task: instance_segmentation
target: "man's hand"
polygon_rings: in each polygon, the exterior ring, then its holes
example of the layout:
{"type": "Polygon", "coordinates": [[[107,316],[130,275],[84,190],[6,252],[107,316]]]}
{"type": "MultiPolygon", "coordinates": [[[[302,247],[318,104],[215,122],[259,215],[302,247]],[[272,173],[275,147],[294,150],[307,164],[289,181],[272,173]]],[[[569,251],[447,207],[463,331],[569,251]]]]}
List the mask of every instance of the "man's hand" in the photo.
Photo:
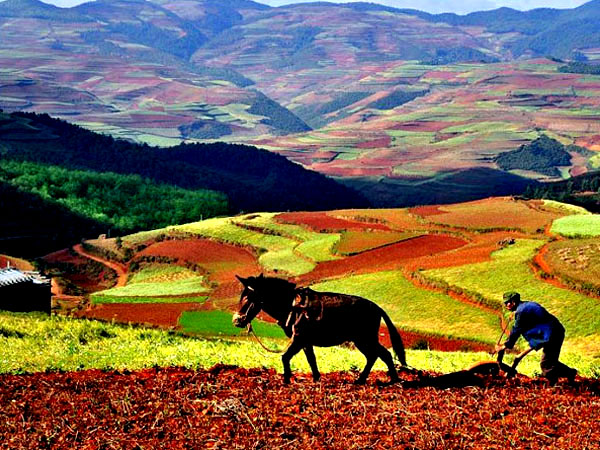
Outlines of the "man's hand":
{"type": "Polygon", "coordinates": [[[495,347],[495,351],[499,353],[499,352],[507,350],[504,344],[497,344],[495,347]]]}

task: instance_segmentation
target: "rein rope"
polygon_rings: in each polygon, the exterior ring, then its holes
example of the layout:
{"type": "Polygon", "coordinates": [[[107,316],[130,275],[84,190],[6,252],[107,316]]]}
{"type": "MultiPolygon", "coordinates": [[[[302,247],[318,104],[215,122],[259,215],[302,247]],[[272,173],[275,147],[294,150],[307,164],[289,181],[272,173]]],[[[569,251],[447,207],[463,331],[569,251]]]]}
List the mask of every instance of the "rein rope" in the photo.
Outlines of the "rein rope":
{"type": "Polygon", "coordinates": [[[273,354],[281,354],[285,352],[285,348],[284,350],[275,350],[271,349],[264,345],[264,344],[256,334],[253,329],[251,323],[248,323],[247,328],[247,332],[253,336],[253,337],[260,346],[266,351],[273,354]]]}

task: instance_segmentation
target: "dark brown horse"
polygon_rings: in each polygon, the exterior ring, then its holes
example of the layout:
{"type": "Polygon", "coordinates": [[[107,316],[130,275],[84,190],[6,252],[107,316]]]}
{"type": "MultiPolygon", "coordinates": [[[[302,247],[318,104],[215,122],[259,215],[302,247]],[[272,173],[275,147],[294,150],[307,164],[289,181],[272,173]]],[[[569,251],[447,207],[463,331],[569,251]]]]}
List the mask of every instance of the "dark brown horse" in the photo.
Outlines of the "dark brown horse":
{"type": "Polygon", "coordinates": [[[261,276],[245,278],[237,277],[244,287],[240,300],[239,311],[233,316],[233,324],[241,328],[247,326],[261,310],[273,317],[282,328],[291,341],[282,358],[284,369],[284,382],[289,383],[291,376],[290,359],[303,349],[316,382],[321,378],[312,346],[326,347],[339,345],[346,342],[353,342],[358,350],[364,354],[367,360],[366,365],[356,382],[360,384],[365,383],[374,363],[379,356],[389,368],[389,375],[392,382],[398,381],[398,376],[392,356],[386,348],[379,343],[379,328],[382,317],[387,325],[393,349],[402,365],[406,366],[404,346],[400,335],[387,314],[377,305],[371,301],[357,296],[336,293],[318,292],[304,288],[297,288],[295,284],[283,279],[261,276]]]}

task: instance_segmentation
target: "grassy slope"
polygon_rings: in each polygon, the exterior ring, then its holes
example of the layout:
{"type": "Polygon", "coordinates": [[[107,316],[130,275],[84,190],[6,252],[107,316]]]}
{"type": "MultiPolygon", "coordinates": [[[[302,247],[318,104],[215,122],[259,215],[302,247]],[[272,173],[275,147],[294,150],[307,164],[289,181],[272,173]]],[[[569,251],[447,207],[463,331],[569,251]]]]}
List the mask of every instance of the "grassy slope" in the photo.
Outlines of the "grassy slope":
{"type": "MultiPolygon", "coordinates": [[[[27,373],[51,370],[73,371],[91,368],[133,370],[146,367],[159,366],[210,367],[216,364],[232,364],[245,367],[271,367],[281,370],[280,356],[267,354],[246,337],[233,340],[196,338],[192,339],[161,330],[138,327],[115,325],[93,321],[71,319],[58,316],[50,317],[34,313],[24,314],[0,312],[0,344],[3,350],[0,354],[0,373],[27,373]]],[[[446,353],[408,350],[407,359],[411,365],[420,369],[441,372],[447,372],[463,369],[478,361],[489,359],[489,355],[481,353],[446,353]]],[[[315,348],[320,370],[325,372],[363,368],[364,358],[359,352],[343,347],[315,348]]],[[[584,376],[597,376],[600,372],[598,362],[568,354],[564,361],[577,367],[584,376]]],[[[300,355],[292,360],[293,369],[306,372],[310,370],[304,356],[300,355]]],[[[531,375],[536,373],[536,359],[532,358],[523,362],[520,367],[523,372],[531,375]]],[[[271,348],[281,348],[283,341],[265,340],[271,348]]],[[[375,368],[383,371],[384,367],[379,360],[375,368]]]]}
{"type": "Polygon", "coordinates": [[[503,292],[510,290],[518,290],[523,298],[540,302],[563,322],[567,331],[565,347],[572,351],[581,351],[592,356],[600,355],[600,301],[575,292],[559,288],[540,280],[531,272],[528,263],[543,243],[539,240],[519,240],[512,246],[494,253],[492,261],[466,266],[426,271],[424,275],[433,280],[441,280],[453,286],[457,286],[468,291],[477,293],[500,304],[503,292]]]}

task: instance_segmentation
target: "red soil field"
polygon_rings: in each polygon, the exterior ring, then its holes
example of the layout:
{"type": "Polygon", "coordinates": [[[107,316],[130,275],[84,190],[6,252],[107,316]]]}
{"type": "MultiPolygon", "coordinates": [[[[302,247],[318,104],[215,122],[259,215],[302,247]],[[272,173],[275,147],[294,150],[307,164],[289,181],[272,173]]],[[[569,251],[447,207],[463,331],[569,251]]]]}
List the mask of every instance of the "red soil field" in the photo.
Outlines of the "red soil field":
{"type": "Polygon", "coordinates": [[[592,135],[594,136],[589,136],[577,138],[575,142],[576,145],[587,147],[589,149],[595,151],[600,151],[600,135],[592,135]]]}
{"type": "Polygon", "coordinates": [[[391,230],[385,225],[378,223],[352,221],[333,217],[327,213],[323,212],[291,212],[287,213],[278,214],[275,218],[278,222],[299,225],[304,225],[315,231],[344,230],[353,230],[351,229],[365,230],[369,229],[374,230],[391,230]]]}
{"type": "Polygon", "coordinates": [[[43,258],[46,262],[51,263],[60,263],[81,264],[85,264],[89,260],[86,258],[78,254],[73,254],[69,249],[65,249],[47,255],[43,258]]]}
{"type": "MultiPolygon", "coordinates": [[[[69,249],[65,249],[60,251],[44,256],[43,260],[50,264],[68,264],[72,266],[74,270],[63,273],[62,278],[66,279],[87,293],[90,293],[109,288],[114,282],[112,281],[113,271],[107,267],[104,271],[98,273],[89,273],[85,266],[90,263],[90,259],[78,253],[74,253],[69,249]]],[[[63,297],[64,293],[57,283],[53,283],[53,294],[63,297]]]]}
{"type": "Polygon", "coordinates": [[[4,255],[0,255],[0,269],[6,268],[9,264],[11,268],[16,268],[20,270],[34,270],[34,266],[30,263],[24,260],[17,258],[13,258],[9,256],[4,255]]]}
{"type": "Polygon", "coordinates": [[[408,209],[370,209],[366,210],[337,210],[332,213],[339,217],[358,218],[364,218],[371,221],[384,223],[393,229],[409,231],[427,229],[431,230],[441,228],[439,227],[421,223],[408,209]]]}
{"type": "Polygon", "coordinates": [[[139,253],[140,256],[165,256],[182,259],[186,261],[200,263],[231,262],[243,265],[252,264],[256,259],[252,252],[247,249],[240,247],[226,244],[207,239],[190,239],[180,240],[167,240],[155,243],[149,246],[139,253]]]}
{"type": "MultiPolygon", "coordinates": [[[[437,213],[428,222],[450,226],[470,228],[498,228],[505,227],[511,229],[517,228],[531,232],[541,230],[555,219],[565,214],[555,210],[545,209],[542,202],[522,202],[503,197],[496,197],[453,205],[443,205],[438,207],[442,214],[437,213]]],[[[431,211],[435,211],[435,206],[419,208],[413,208],[411,212],[423,212],[422,217],[432,216],[431,211]]]]}
{"type": "Polygon", "coordinates": [[[529,238],[527,235],[515,232],[493,232],[482,234],[469,234],[469,238],[471,242],[464,246],[455,250],[439,255],[426,255],[412,260],[405,266],[407,270],[412,271],[419,269],[431,269],[456,266],[479,263],[491,260],[491,253],[499,249],[502,241],[508,239],[529,238]]]}
{"type": "Polygon", "coordinates": [[[348,372],[324,374],[321,382],[313,383],[308,375],[297,374],[290,385],[283,385],[281,377],[275,370],[247,369],[218,365],[206,371],[180,368],[148,369],[132,372],[89,370],[79,372],[0,376],[0,438],[5,448],[34,449],[132,449],[136,448],[169,449],[390,449],[458,449],[597,449],[600,438],[599,380],[579,379],[572,386],[562,383],[550,388],[545,381],[525,378],[474,377],[480,386],[443,389],[423,386],[430,374],[400,372],[403,383],[382,387],[375,382],[388,380],[386,374],[373,371],[366,386],[354,386],[355,373],[348,372]]]}
{"type": "Polygon", "coordinates": [[[428,205],[424,206],[420,206],[408,209],[410,213],[424,217],[443,214],[447,214],[447,212],[439,209],[439,205],[428,205]]]}
{"type": "Polygon", "coordinates": [[[314,270],[307,274],[300,276],[294,281],[300,284],[308,284],[325,279],[343,275],[365,273],[384,270],[400,269],[413,259],[428,255],[434,255],[461,247],[467,244],[466,240],[450,236],[434,234],[421,236],[384,247],[365,252],[339,260],[322,262],[318,264],[314,270]]]}
{"type": "Polygon", "coordinates": [[[255,275],[261,271],[256,258],[250,250],[245,248],[222,243],[207,239],[187,239],[185,240],[168,240],[152,244],[137,254],[143,256],[166,256],[196,263],[208,270],[210,279],[219,285],[216,290],[211,293],[211,297],[222,298],[231,297],[237,284],[234,275],[246,276],[255,275]]]}
{"type": "Polygon", "coordinates": [[[380,138],[368,141],[361,142],[356,144],[356,148],[366,149],[379,148],[386,148],[390,146],[391,142],[391,136],[382,136],[380,138]]]}

